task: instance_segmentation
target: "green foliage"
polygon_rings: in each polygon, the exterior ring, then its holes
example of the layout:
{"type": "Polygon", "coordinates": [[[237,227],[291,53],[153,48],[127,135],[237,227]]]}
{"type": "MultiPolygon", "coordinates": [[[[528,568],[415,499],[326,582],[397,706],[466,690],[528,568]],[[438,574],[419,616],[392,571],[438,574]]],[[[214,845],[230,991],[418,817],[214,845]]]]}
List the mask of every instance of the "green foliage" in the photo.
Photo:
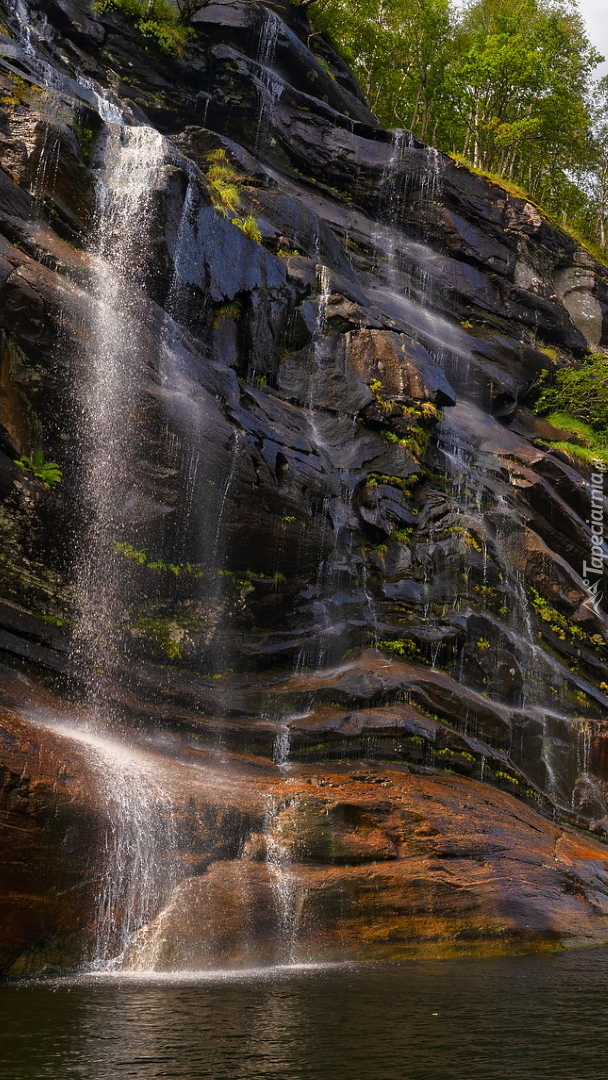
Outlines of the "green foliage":
{"type": "Polygon", "coordinates": [[[160,559],[150,560],[149,555],[145,550],[136,548],[131,544],[124,542],[114,542],[115,550],[130,560],[149,570],[160,571],[178,576],[184,575],[195,578],[203,577],[203,572],[199,564],[186,563],[182,564],[175,564],[160,559]]]}
{"type": "Polygon", "coordinates": [[[35,451],[31,457],[24,455],[15,462],[25,470],[31,473],[42,482],[44,486],[50,489],[59,484],[62,480],[62,471],[58,463],[46,461],[42,451],[35,451]]]}
{"type": "Polygon", "coordinates": [[[495,779],[503,780],[511,784],[518,786],[520,782],[517,778],[503,771],[498,770],[494,773],[495,779]]]}
{"type": "Polygon", "coordinates": [[[170,659],[177,660],[182,659],[181,630],[169,620],[154,616],[140,615],[130,628],[144,635],[155,645],[156,649],[170,659]]]}
{"type": "Polygon", "coordinates": [[[127,18],[144,37],[153,41],[159,50],[169,55],[181,56],[188,42],[192,36],[192,32],[187,23],[194,11],[186,3],[176,10],[167,0],[94,0],[93,9],[101,13],[110,9],[118,10],[127,18]]]}
{"type": "Polygon", "coordinates": [[[181,56],[189,37],[187,30],[178,23],[169,23],[152,19],[144,19],[137,22],[137,28],[143,36],[154,41],[159,50],[169,55],[181,56]]]}
{"type": "Polygon", "coordinates": [[[233,219],[233,223],[247,236],[260,245],[262,241],[262,235],[257,223],[256,217],[252,215],[248,215],[244,218],[238,218],[233,219]]]}
{"type": "Polygon", "coordinates": [[[390,538],[391,542],[393,541],[405,544],[409,544],[413,527],[396,529],[391,533],[390,538]]]}
{"type": "Polygon", "coordinates": [[[608,465],[608,449],[604,448],[597,448],[593,450],[574,442],[556,440],[555,441],[543,444],[553,449],[557,450],[569,457],[573,462],[577,462],[584,465],[592,466],[596,463],[600,463],[604,465],[608,465]]]}
{"type": "Polygon", "coordinates": [[[242,305],[240,300],[235,300],[224,304],[215,309],[213,316],[213,328],[217,329],[222,321],[229,319],[232,320],[238,320],[242,312],[242,305]]]}
{"type": "Polygon", "coordinates": [[[247,178],[239,175],[230,164],[226,150],[219,148],[210,153],[207,158],[206,178],[209,185],[212,201],[215,208],[226,217],[248,237],[258,243],[262,242],[262,236],[255,216],[251,214],[241,217],[238,212],[243,184],[247,178]]]}
{"type": "Polygon", "coordinates": [[[587,425],[587,432],[591,440],[596,439],[603,445],[608,443],[608,352],[589,353],[583,364],[577,367],[564,367],[552,372],[537,401],[535,411],[540,415],[551,414],[550,419],[557,425],[584,435],[585,431],[580,425],[587,425]],[[579,421],[579,428],[572,425],[579,421]]]}
{"type": "Polygon", "coordinates": [[[87,163],[90,159],[94,133],[92,129],[73,121],[71,125],[79,144],[80,152],[83,161],[87,163]]]}
{"type": "Polygon", "coordinates": [[[581,628],[569,620],[553,607],[549,603],[536,589],[530,587],[528,591],[531,605],[538,617],[544,622],[548,624],[553,633],[562,640],[569,638],[576,641],[584,641],[587,636],[581,628]]]}
{"type": "Polygon", "coordinates": [[[413,639],[407,638],[405,639],[389,640],[379,641],[378,646],[380,649],[399,659],[414,660],[422,660],[422,655],[419,648],[413,639]]]}

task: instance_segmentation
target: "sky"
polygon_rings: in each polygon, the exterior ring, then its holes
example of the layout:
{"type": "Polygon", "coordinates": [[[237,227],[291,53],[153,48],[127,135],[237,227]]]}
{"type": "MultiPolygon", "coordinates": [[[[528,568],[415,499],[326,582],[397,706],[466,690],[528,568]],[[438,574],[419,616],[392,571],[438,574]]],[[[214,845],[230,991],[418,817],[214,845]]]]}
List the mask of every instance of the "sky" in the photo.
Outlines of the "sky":
{"type": "MultiPolygon", "coordinates": [[[[592,42],[601,53],[608,58],[608,0],[579,0],[579,8],[586,23],[589,37],[592,42]]],[[[608,61],[599,68],[598,74],[608,73],[608,61]]]]}

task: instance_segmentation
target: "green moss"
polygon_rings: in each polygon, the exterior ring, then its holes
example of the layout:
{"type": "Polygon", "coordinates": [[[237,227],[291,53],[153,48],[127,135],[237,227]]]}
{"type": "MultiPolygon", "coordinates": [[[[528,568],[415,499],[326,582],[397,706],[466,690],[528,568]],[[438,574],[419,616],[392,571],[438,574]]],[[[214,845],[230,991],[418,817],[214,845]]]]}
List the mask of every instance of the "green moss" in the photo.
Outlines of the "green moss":
{"type": "Polygon", "coordinates": [[[390,538],[391,542],[399,542],[405,544],[409,544],[413,530],[413,526],[408,528],[396,529],[390,534],[390,538]]]}
{"type": "Polygon", "coordinates": [[[94,138],[94,133],[92,129],[73,121],[71,125],[79,144],[80,154],[82,159],[86,164],[90,160],[92,145],[94,138]]]}
{"type": "Polygon", "coordinates": [[[195,578],[203,577],[203,572],[199,564],[186,563],[182,564],[176,564],[160,559],[150,560],[149,555],[145,550],[136,548],[131,544],[124,542],[115,542],[115,550],[137,564],[149,570],[166,572],[176,576],[185,575],[195,578]]]}
{"type": "Polygon", "coordinates": [[[246,236],[258,243],[261,244],[263,238],[256,219],[254,215],[249,215],[244,218],[232,218],[233,224],[237,226],[246,236]]]}
{"type": "Polygon", "coordinates": [[[391,641],[387,640],[378,642],[378,647],[391,655],[400,659],[420,660],[422,656],[420,649],[414,640],[410,638],[400,639],[391,641]]]}
{"type": "Polygon", "coordinates": [[[538,617],[544,622],[548,624],[553,633],[562,640],[569,638],[576,641],[584,641],[589,638],[580,627],[570,621],[556,609],[552,607],[544,597],[535,589],[531,587],[528,590],[531,605],[538,617]]]}
{"type": "Polygon", "coordinates": [[[240,319],[242,312],[242,302],[237,299],[215,308],[213,315],[213,319],[212,323],[213,329],[217,329],[223,320],[236,320],[240,319]]]}
{"type": "Polygon", "coordinates": [[[156,646],[157,650],[170,659],[175,660],[182,659],[182,647],[181,640],[184,635],[184,630],[171,620],[160,617],[141,615],[131,625],[129,629],[134,630],[144,635],[156,646]]]}
{"type": "Polygon", "coordinates": [[[503,771],[496,771],[494,774],[495,778],[501,780],[505,781],[515,786],[519,786],[520,782],[519,779],[503,771]]]}
{"type": "Polygon", "coordinates": [[[69,621],[68,619],[52,615],[41,614],[37,616],[40,620],[59,627],[69,625],[69,621]]]}

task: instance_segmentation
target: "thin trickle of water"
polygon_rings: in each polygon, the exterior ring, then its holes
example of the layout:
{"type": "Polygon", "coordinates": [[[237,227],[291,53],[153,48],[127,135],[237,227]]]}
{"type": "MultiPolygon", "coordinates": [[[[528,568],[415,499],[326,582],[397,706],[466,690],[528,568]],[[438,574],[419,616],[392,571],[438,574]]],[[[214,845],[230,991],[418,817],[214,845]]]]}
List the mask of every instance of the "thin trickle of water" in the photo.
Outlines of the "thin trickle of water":
{"type": "Polygon", "coordinates": [[[432,147],[427,147],[425,150],[426,165],[422,176],[421,193],[421,198],[428,204],[437,199],[440,194],[441,188],[441,159],[439,151],[432,147]]]}
{"type": "Polygon", "coordinates": [[[246,440],[245,432],[235,428],[233,439],[233,444],[230,463],[230,467],[223,486],[217,517],[217,522],[211,556],[211,569],[217,568],[219,564],[221,539],[227,504],[234,483],[243,446],[246,440]]]}
{"type": "Polygon", "coordinates": [[[590,766],[591,751],[593,732],[593,725],[591,721],[581,720],[578,724],[578,746],[579,768],[579,774],[582,779],[589,780],[590,766]]]}
{"type": "Polygon", "coordinates": [[[24,0],[14,0],[14,6],[13,11],[16,17],[16,27],[19,44],[28,61],[28,66],[41,86],[46,90],[53,90],[60,91],[64,89],[66,80],[53,66],[37,54],[36,45],[48,46],[52,44],[52,31],[45,16],[37,12],[33,18],[24,0]]]}
{"type": "Polygon", "coordinates": [[[273,744],[273,760],[274,764],[281,768],[286,766],[290,763],[291,743],[291,733],[288,724],[284,724],[278,731],[273,744]]]}
{"type": "Polygon", "coordinates": [[[309,387],[308,410],[308,419],[312,443],[319,451],[323,451],[325,444],[323,437],[318,425],[316,407],[317,390],[322,378],[322,344],[327,322],[328,309],[331,292],[331,278],[329,268],[323,264],[317,264],[317,313],[312,354],[312,367],[309,387]]]}
{"type": "Polygon", "coordinates": [[[401,205],[401,193],[399,183],[402,161],[405,149],[411,144],[411,133],[397,128],[391,134],[391,151],[387,162],[382,171],[379,184],[378,217],[373,234],[373,241],[376,249],[375,272],[385,278],[389,288],[398,289],[400,272],[397,245],[398,240],[404,241],[403,235],[397,227],[401,205]]]}
{"type": "Polygon", "coordinates": [[[97,111],[101,119],[107,124],[112,124],[120,126],[124,125],[126,121],[125,113],[122,107],[111,100],[106,92],[102,92],[99,86],[90,78],[80,75],[79,80],[80,84],[91,93],[95,101],[97,111]]]}
{"type": "MultiPolygon", "coordinates": [[[[312,350],[312,364],[310,377],[307,414],[310,444],[324,460],[327,460],[328,448],[319,425],[317,411],[317,392],[322,378],[322,345],[326,327],[331,285],[330,270],[323,264],[318,264],[316,269],[317,279],[317,315],[312,350]]],[[[320,600],[316,607],[315,618],[319,619],[317,643],[313,648],[305,646],[300,650],[295,667],[295,671],[301,671],[307,666],[323,666],[325,649],[322,643],[322,635],[331,631],[331,620],[323,591],[323,586],[326,574],[326,561],[320,561],[314,588],[320,600]]],[[[328,499],[322,509],[322,529],[326,530],[328,499]]],[[[322,533],[320,546],[324,547],[324,531],[322,533]]]]}
{"type": "Polygon", "coordinates": [[[266,844],[266,863],[269,874],[275,902],[278,936],[276,961],[284,963],[294,963],[298,961],[299,946],[298,935],[300,917],[301,899],[299,885],[293,869],[293,864],[290,849],[277,838],[276,822],[280,808],[272,800],[265,817],[263,832],[266,844]]]}
{"type": "Polygon", "coordinates": [[[19,41],[26,54],[31,57],[35,56],[35,52],[32,40],[32,29],[28,10],[23,0],[14,0],[14,10],[17,20],[19,31],[19,41]]]}
{"type": "Polygon", "coordinates": [[[259,65],[258,77],[261,84],[260,103],[254,149],[258,150],[265,137],[268,122],[278,103],[283,91],[283,83],[272,71],[278,41],[281,28],[281,21],[274,11],[264,8],[256,58],[259,65]]]}

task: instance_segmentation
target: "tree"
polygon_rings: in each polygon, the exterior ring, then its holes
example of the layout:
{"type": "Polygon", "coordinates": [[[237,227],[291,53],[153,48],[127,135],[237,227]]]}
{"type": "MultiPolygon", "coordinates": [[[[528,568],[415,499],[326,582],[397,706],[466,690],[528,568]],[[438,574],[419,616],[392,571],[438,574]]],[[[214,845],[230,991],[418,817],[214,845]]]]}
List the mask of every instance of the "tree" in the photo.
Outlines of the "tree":
{"type": "Polygon", "coordinates": [[[444,73],[452,38],[452,22],[448,0],[324,0],[319,0],[313,15],[315,28],[326,33],[349,62],[358,78],[372,108],[388,126],[403,126],[415,130],[424,138],[432,131],[443,87],[444,73]]]}
{"type": "Polygon", "coordinates": [[[579,16],[559,0],[520,0],[514,7],[510,0],[476,0],[463,14],[456,45],[456,69],[451,73],[452,91],[462,145],[458,149],[478,167],[524,181],[534,190],[549,187],[555,171],[576,168],[586,150],[585,140],[590,124],[588,89],[591,73],[601,58],[588,42],[579,16]]]}
{"type": "Polygon", "coordinates": [[[608,230],[608,79],[594,85],[593,70],[602,58],[589,42],[574,0],[470,0],[464,9],[449,0],[305,0],[300,6],[310,8],[315,29],[325,32],[353,67],[372,109],[387,126],[407,127],[422,139],[446,151],[462,155],[477,168],[515,181],[562,219],[599,234],[600,243],[605,247],[608,230]]]}

